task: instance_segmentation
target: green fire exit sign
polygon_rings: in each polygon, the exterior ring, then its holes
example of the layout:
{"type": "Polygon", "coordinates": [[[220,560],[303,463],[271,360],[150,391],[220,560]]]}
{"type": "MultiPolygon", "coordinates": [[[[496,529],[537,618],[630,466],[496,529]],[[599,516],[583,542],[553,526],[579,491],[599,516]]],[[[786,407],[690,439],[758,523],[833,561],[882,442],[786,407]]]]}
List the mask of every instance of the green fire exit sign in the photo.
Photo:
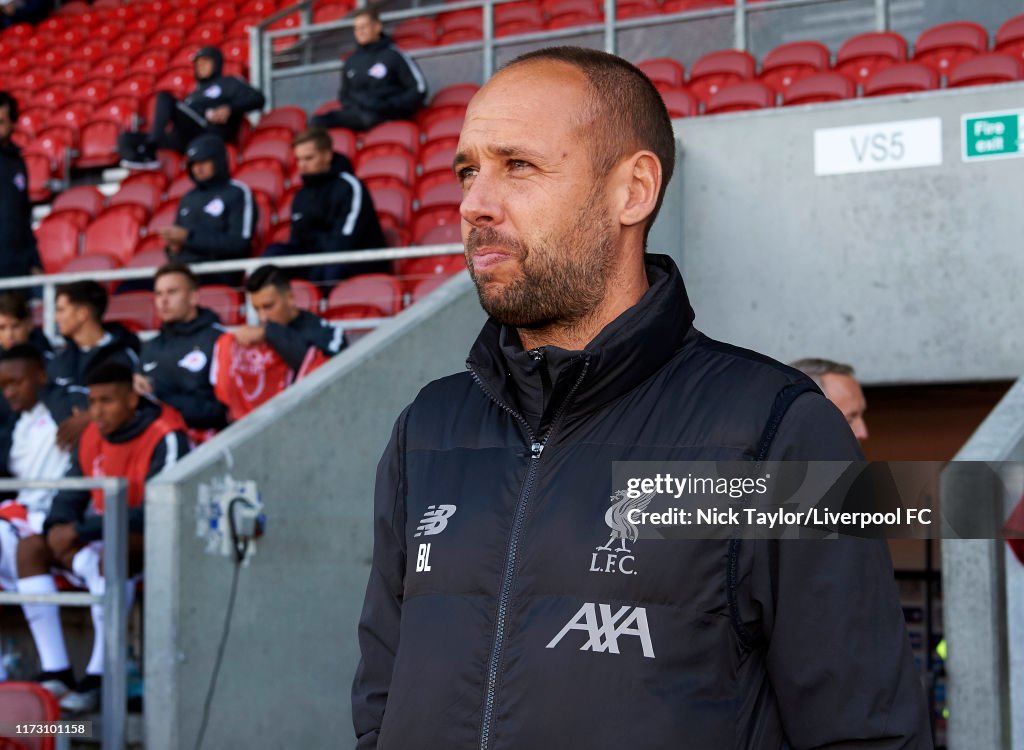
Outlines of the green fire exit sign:
{"type": "Polygon", "coordinates": [[[1024,110],[969,114],[962,115],[962,155],[964,161],[974,161],[1020,157],[1024,156],[1024,141],[1021,140],[1024,135],[1024,110]]]}

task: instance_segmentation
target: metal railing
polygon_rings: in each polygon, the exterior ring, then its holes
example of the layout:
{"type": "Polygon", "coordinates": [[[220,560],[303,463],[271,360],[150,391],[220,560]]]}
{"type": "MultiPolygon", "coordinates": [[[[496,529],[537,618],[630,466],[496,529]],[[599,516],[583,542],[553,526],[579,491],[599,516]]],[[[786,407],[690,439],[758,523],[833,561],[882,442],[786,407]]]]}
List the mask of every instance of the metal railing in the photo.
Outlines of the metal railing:
{"type": "MultiPolygon", "coordinates": [[[[784,9],[828,4],[835,0],[768,0],[751,4],[749,0],[736,0],[733,7],[710,8],[625,19],[617,19],[617,0],[604,0],[604,20],[599,23],[499,37],[495,35],[494,7],[522,0],[466,0],[459,2],[381,13],[381,20],[387,23],[477,8],[482,9],[482,40],[410,50],[406,53],[413,58],[442,57],[465,52],[480,51],[483,81],[488,79],[496,69],[496,54],[500,48],[533,42],[553,42],[586,34],[602,33],[602,50],[615,54],[618,48],[618,37],[621,32],[679,22],[688,22],[720,17],[733,16],[733,44],[736,49],[749,50],[749,16],[784,9]]],[[[312,10],[315,0],[303,0],[269,16],[260,23],[250,28],[250,77],[253,84],[265,93],[267,110],[274,107],[274,80],[283,78],[343,69],[341,60],[312,63],[309,42],[317,35],[352,28],[353,20],[347,19],[312,24],[312,10]],[[274,70],[274,40],[297,36],[304,60],[300,65],[274,70]],[[270,29],[271,24],[298,12],[302,20],[298,27],[270,29]]],[[[884,31],[890,28],[890,0],[873,0],[875,30],[884,31]]]]}
{"type": "Polygon", "coordinates": [[[104,609],[104,671],[102,683],[102,747],[106,750],[119,750],[124,747],[127,693],[126,595],[127,567],[127,480],[122,478],[98,477],[39,481],[0,479],[0,492],[16,492],[22,489],[102,490],[104,499],[103,528],[103,570],[106,591],[102,597],[80,592],[67,592],[51,594],[25,594],[14,592],[0,592],[0,604],[49,604],[81,607],[102,604],[104,609]]]}
{"type": "MultiPolygon", "coordinates": [[[[211,262],[191,264],[190,268],[198,275],[236,271],[249,272],[261,266],[271,264],[281,267],[308,267],[341,263],[352,264],[443,255],[463,255],[464,249],[461,243],[391,249],[350,251],[211,262]]],[[[67,283],[86,280],[93,280],[99,283],[153,278],[156,268],[126,268],[103,271],[92,271],[16,277],[0,279],[0,291],[12,289],[42,288],[43,306],[43,331],[52,341],[58,337],[54,313],[57,287],[67,283]]],[[[341,327],[368,328],[379,324],[380,319],[361,319],[348,322],[331,321],[341,327]]]]}

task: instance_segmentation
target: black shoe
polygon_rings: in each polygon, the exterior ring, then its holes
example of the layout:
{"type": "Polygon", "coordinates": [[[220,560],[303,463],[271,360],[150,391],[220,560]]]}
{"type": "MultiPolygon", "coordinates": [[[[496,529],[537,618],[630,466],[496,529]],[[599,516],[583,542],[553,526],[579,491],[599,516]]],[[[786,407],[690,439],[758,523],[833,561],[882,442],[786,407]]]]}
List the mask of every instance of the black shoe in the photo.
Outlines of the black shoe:
{"type": "Polygon", "coordinates": [[[73,690],[75,686],[75,681],[72,669],[68,668],[60,671],[44,671],[33,680],[59,700],[73,690]]]}
{"type": "Polygon", "coordinates": [[[155,170],[161,168],[161,163],[157,157],[156,152],[156,148],[152,143],[145,142],[137,145],[134,152],[121,161],[121,166],[125,168],[137,170],[155,170]]]}
{"type": "Polygon", "coordinates": [[[100,707],[102,679],[99,675],[86,675],[78,684],[74,691],[70,692],[61,699],[59,705],[62,710],[72,714],[93,713],[100,707]]]}

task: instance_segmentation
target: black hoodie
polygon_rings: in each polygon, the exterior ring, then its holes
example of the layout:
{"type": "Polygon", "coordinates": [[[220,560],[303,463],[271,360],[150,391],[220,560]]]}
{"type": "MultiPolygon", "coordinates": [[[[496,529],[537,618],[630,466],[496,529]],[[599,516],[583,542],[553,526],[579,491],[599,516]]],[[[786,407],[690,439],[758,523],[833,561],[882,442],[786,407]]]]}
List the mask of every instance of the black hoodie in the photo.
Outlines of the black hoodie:
{"type": "MultiPolygon", "coordinates": [[[[370,193],[352,171],[351,163],[344,155],[335,153],[328,171],[302,177],[303,186],[294,197],[291,210],[291,243],[306,253],[322,253],[387,247],[387,242],[383,234],[370,193]]],[[[371,269],[360,267],[360,272],[369,272],[371,269]]]]}
{"type": "Polygon", "coordinates": [[[18,147],[10,142],[0,145],[0,277],[28,276],[32,268],[42,267],[31,225],[32,206],[28,194],[28,173],[18,147]]]}
{"type": "Polygon", "coordinates": [[[188,236],[179,254],[171,258],[184,263],[238,259],[249,257],[258,210],[249,187],[243,183],[230,179],[226,149],[223,140],[215,135],[206,134],[195,138],[189,146],[186,154],[189,164],[199,161],[213,160],[216,172],[212,178],[201,182],[192,178],[197,187],[184,195],[180,201],[175,224],[188,230],[188,236]]]}
{"type": "Polygon", "coordinates": [[[138,337],[118,322],[104,323],[105,334],[98,345],[88,350],[83,350],[71,339],[66,340],[63,348],[58,351],[49,362],[47,370],[50,382],[57,387],[60,398],[55,397],[51,411],[58,422],[68,415],[72,406],[84,409],[88,408],[88,390],[86,386],[86,374],[97,363],[111,359],[120,362],[134,370],[138,369],[138,355],[140,344],[138,337]]]}
{"type": "Polygon", "coordinates": [[[262,109],[265,103],[264,95],[238,77],[222,75],[223,63],[223,55],[217,47],[204,47],[195,53],[193,59],[204,57],[211,59],[214,63],[214,68],[210,77],[196,80],[196,89],[185,98],[183,103],[199,115],[204,117],[207,110],[226,105],[231,106],[231,115],[227,123],[219,125],[211,123],[207,125],[208,132],[219,135],[226,140],[233,140],[237,132],[243,116],[248,112],[262,109]]]}
{"type": "Polygon", "coordinates": [[[427,86],[424,76],[414,61],[396,47],[388,35],[382,33],[377,41],[358,47],[346,61],[342,74],[339,99],[344,107],[354,107],[372,112],[385,119],[409,119],[423,103],[427,95],[427,86]]]}
{"type": "Polygon", "coordinates": [[[200,307],[197,317],[190,321],[162,324],[159,335],[143,344],[141,356],[141,372],[153,380],[155,397],[179,411],[188,426],[195,429],[221,429],[227,425],[226,408],[216,398],[210,380],[210,368],[215,341],[225,331],[214,311],[200,307]]]}
{"type": "MultiPolygon", "coordinates": [[[[66,490],[55,495],[49,514],[44,523],[44,534],[55,524],[74,523],[80,542],[87,543],[102,538],[102,516],[93,512],[90,507],[91,492],[66,490]]],[[[129,422],[101,439],[107,443],[118,444],[127,443],[141,436],[162,414],[162,407],[147,398],[140,398],[135,414],[129,422]]],[[[174,431],[154,446],[146,476],[147,480],[189,452],[191,445],[185,432],[174,431]]],[[[144,533],[144,509],[140,507],[127,508],[129,532],[144,533]]],[[[73,478],[86,476],[81,467],[77,450],[73,450],[71,463],[66,477],[73,478]]]]}

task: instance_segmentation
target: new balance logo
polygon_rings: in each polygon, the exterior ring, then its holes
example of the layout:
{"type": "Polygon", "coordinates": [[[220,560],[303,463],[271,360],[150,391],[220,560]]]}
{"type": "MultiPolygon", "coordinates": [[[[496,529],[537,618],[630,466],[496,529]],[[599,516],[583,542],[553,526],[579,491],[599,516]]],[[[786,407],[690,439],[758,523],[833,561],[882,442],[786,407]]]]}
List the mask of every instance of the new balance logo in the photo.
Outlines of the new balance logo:
{"type": "Polygon", "coordinates": [[[568,624],[547,644],[546,648],[554,648],[572,629],[586,632],[588,639],[578,650],[620,654],[618,638],[622,636],[632,636],[639,637],[644,657],[655,659],[645,608],[637,607],[623,606],[613,613],[611,605],[603,604],[585,603],[568,624]]]}
{"type": "Polygon", "coordinates": [[[456,505],[441,504],[443,505],[430,505],[425,513],[418,526],[414,537],[419,537],[425,535],[435,535],[441,533],[446,527],[449,519],[456,511],[456,505]]]}

